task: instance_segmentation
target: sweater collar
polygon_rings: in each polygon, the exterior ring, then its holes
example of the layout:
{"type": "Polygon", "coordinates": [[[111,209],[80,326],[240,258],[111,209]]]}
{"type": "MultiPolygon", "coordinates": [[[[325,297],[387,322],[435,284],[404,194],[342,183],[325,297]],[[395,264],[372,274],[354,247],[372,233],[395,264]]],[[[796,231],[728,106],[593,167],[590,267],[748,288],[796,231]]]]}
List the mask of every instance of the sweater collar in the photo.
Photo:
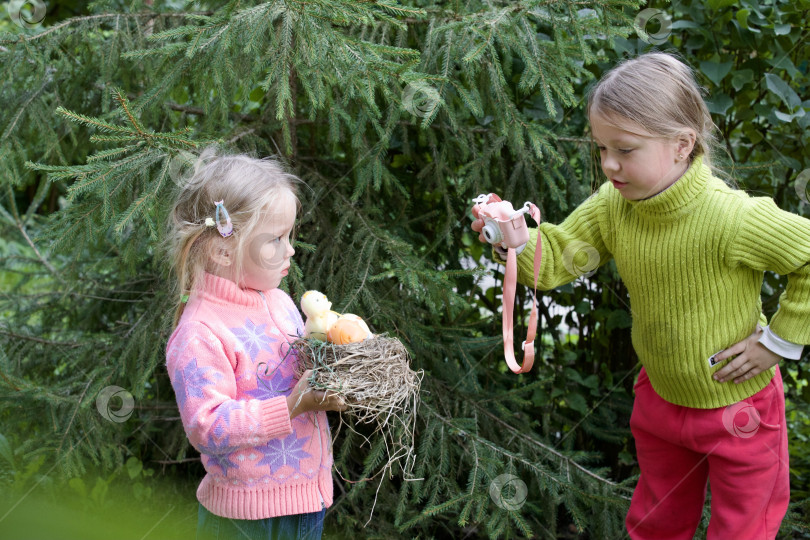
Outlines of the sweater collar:
{"type": "Polygon", "coordinates": [[[647,199],[641,200],[626,200],[639,215],[653,217],[676,217],[688,212],[691,207],[706,190],[711,174],[710,168],[702,163],[702,156],[697,156],[685,173],[670,186],[663,191],[647,199]]]}
{"type": "Polygon", "coordinates": [[[234,281],[205,272],[200,294],[207,299],[221,304],[225,303],[236,304],[255,309],[263,307],[263,300],[261,295],[258,291],[251,289],[241,289],[234,281]]]}

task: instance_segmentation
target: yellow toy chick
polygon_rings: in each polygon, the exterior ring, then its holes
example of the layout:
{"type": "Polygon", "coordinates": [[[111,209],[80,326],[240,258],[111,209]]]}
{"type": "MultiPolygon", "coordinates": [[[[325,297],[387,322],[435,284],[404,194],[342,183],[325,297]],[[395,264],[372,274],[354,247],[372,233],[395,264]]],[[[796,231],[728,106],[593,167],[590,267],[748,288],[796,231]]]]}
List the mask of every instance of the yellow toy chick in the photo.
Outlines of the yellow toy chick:
{"type": "Polygon", "coordinates": [[[326,341],[328,332],[331,326],[338,320],[339,314],[331,309],[331,303],[322,292],[311,290],[304,293],[301,300],[301,308],[307,318],[304,327],[305,337],[326,341]]]}

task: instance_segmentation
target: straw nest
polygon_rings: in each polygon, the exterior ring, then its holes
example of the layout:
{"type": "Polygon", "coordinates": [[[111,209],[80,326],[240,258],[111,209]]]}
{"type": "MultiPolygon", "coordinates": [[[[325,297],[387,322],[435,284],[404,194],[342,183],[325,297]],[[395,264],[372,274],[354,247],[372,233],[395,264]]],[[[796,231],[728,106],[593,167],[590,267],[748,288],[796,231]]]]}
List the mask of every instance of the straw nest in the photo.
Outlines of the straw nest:
{"type": "Polygon", "coordinates": [[[313,374],[309,384],[315,389],[332,391],[343,397],[349,408],[344,412],[357,423],[376,425],[373,435],[381,434],[384,439],[389,460],[380,472],[390,468],[395,462],[404,459],[401,464],[404,476],[409,480],[415,457],[413,439],[419,393],[423,372],[410,369],[408,352],[399,340],[385,335],[379,335],[361,342],[344,345],[337,345],[312,339],[298,339],[291,344],[298,357],[296,372],[298,379],[307,369],[313,369],[313,374]]]}

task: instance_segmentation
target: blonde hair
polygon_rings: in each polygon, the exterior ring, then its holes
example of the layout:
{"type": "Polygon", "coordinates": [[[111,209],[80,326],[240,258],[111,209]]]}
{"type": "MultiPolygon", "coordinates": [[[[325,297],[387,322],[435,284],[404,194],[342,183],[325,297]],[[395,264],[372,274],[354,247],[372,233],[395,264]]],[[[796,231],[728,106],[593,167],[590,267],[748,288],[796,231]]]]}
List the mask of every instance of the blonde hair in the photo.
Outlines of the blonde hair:
{"type": "Polygon", "coordinates": [[[617,127],[634,133],[632,124],[638,125],[648,134],[664,138],[674,138],[681,134],[684,128],[691,128],[696,134],[696,141],[689,158],[703,156],[703,162],[711,168],[714,147],[716,148],[715,126],[703,98],[702,90],[697,83],[691,68],[675,57],[667,53],[651,52],[622,62],[605,74],[590,92],[587,107],[588,119],[595,112],[617,127]]]}
{"type": "Polygon", "coordinates": [[[280,208],[275,205],[293,202],[297,210],[301,207],[297,195],[297,185],[300,181],[297,177],[284,171],[280,164],[271,158],[259,159],[244,155],[217,155],[217,148],[209,147],[203,151],[193,166],[193,171],[188,179],[179,181],[180,187],[170,212],[166,245],[175,278],[175,291],[176,305],[173,327],[177,325],[185,307],[184,298],[192,293],[201,285],[204,273],[212,268],[210,254],[215,242],[223,242],[232,249],[236,282],[241,282],[243,256],[247,249],[246,240],[267,215],[276,213],[280,208]],[[233,223],[233,234],[225,239],[221,236],[216,226],[206,226],[206,218],[215,218],[216,201],[222,201],[233,223]]]}

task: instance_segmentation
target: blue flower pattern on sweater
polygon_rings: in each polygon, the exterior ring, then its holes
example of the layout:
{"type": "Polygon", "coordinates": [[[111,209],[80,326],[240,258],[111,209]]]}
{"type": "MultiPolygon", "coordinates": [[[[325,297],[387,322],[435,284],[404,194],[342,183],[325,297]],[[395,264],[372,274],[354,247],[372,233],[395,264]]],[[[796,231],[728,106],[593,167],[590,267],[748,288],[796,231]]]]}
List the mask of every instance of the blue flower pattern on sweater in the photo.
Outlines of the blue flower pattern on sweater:
{"type": "Polygon", "coordinates": [[[257,380],[258,384],[256,389],[247,391],[246,394],[257,399],[269,399],[274,397],[285,396],[290,394],[295,384],[295,380],[293,375],[288,376],[284,376],[279,366],[272,373],[270,378],[263,377],[261,374],[257,374],[257,380]]]}
{"type": "Polygon", "coordinates": [[[197,362],[197,358],[192,358],[182,369],[182,374],[180,368],[176,369],[173,384],[181,413],[182,412],[189,397],[204,398],[203,390],[205,387],[215,385],[218,380],[222,378],[222,374],[217,372],[213,367],[200,367],[197,362]],[[212,380],[208,378],[209,374],[214,378],[212,380]]]}
{"type": "Polygon", "coordinates": [[[205,446],[201,447],[201,452],[212,455],[227,453],[237,449],[230,446],[227,430],[230,426],[231,415],[234,410],[244,410],[245,402],[237,400],[223,402],[217,409],[217,415],[212,432],[208,436],[205,446]]]}
{"type": "Polygon", "coordinates": [[[266,445],[260,448],[264,456],[256,465],[268,465],[273,473],[277,472],[282,466],[287,465],[300,472],[299,465],[300,460],[313,456],[302,449],[310,439],[310,437],[298,438],[292,433],[283,439],[279,438],[270,440],[266,445]]]}
{"type": "Polygon", "coordinates": [[[265,330],[267,323],[263,324],[257,325],[247,318],[243,327],[230,328],[234,335],[241,344],[246,352],[250,355],[251,360],[255,362],[260,351],[272,351],[271,345],[279,340],[268,335],[265,330]]]}

